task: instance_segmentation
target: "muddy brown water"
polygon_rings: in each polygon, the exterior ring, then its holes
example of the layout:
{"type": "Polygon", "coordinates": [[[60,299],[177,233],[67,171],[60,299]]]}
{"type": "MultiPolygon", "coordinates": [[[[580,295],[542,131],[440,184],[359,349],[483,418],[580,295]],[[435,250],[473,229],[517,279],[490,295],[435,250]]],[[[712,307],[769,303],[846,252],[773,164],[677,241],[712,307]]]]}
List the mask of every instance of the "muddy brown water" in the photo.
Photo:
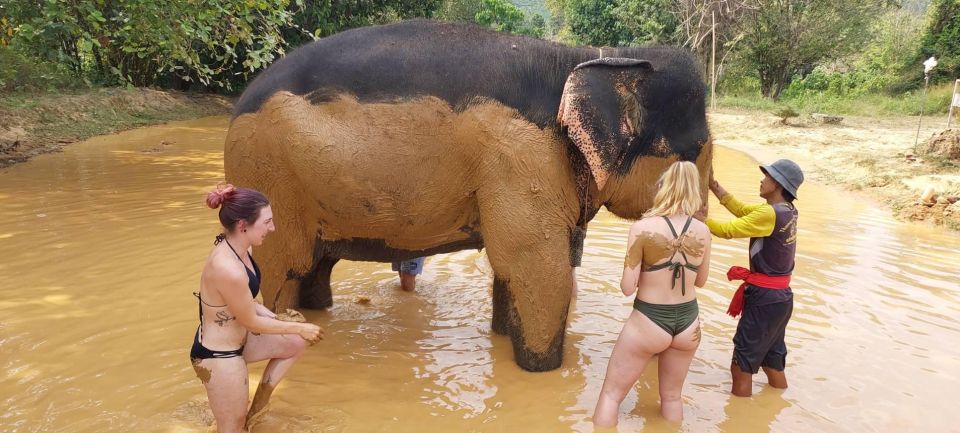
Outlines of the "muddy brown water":
{"type": "MultiPolygon", "coordinates": [[[[206,432],[212,419],[187,357],[197,320],[195,292],[201,265],[218,230],[215,212],[202,206],[203,192],[222,179],[222,149],[227,119],[207,118],[99,137],[0,171],[0,432],[206,432]]],[[[960,236],[934,228],[892,221],[885,208],[853,195],[810,182],[801,191],[795,310],[787,335],[790,389],[781,392],[756,383],[752,399],[728,396],[731,338],[737,322],[723,314],[734,286],[722,276],[727,266],[746,263],[746,241],[715,240],[710,282],[699,294],[705,334],[684,387],[685,421],[679,428],[659,419],[655,362],[623,403],[620,431],[779,432],[959,431],[954,401],[960,373],[960,282],[960,236]]],[[[603,212],[590,225],[582,267],[577,270],[579,293],[571,314],[562,368],[546,373],[526,373],[514,365],[509,339],[490,333],[490,271],[482,253],[466,251],[429,258],[416,294],[402,293],[388,264],[341,262],[333,272],[335,307],[328,311],[305,311],[308,319],[326,328],[326,340],[312,347],[277,390],[270,409],[253,432],[411,432],[592,431],[590,419],[611,349],[632,304],[618,289],[628,223],[603,212]]],[[[716,175],[736,196],[754,201],[760,178],[753,161],[743,154],[718,147],[715,158],[716,175]]],[[[725,212],[713,201],[712,213],[725,212]]]]}

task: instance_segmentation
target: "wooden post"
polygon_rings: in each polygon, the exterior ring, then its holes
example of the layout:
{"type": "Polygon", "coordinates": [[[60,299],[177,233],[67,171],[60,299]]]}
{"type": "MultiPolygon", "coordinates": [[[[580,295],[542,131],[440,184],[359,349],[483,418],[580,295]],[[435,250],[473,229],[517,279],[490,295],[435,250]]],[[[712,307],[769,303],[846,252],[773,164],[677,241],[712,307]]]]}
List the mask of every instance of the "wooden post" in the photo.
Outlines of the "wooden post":
{"type": "Polygon", "coordinates": [[[712,21],[712,26],[711,30],[712,36],[712,45],[711,68],[711,112],[716,110],[717,97],[716,92],[716,66],[715,62],[716,50],[716,32],[715,11],[711,11],[712,21]]]}
{"type": "Polygon", "coordinates": [[[951,96],[949,112],[948,111],[947,129],[950,128],[955,108],[960,107],[960,93],[958,93],[958,86],[960,86],[960,79],[956,79],[954,87],[951,96]]]}
{"type": "Polygon", "coordinates": [[[924,113],[925,97],[929,81],[929,71],[925,72],[924,86],[921,98],[920,111],[918,122],[918,126],[913,151],[915,155],[917,153],[917,149],[918,141],[922,123],[922,117],[924,113]]]}

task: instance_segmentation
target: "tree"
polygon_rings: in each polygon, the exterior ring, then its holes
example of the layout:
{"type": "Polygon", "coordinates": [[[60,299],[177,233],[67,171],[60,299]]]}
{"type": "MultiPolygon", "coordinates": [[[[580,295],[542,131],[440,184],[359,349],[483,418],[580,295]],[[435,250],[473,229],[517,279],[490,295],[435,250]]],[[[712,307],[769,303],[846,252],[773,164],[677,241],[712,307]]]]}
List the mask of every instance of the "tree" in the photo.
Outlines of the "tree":
{"type": "Polygon", "coordinates": [[[630,32],[619,19],[616,11],[619,4],[616,0],[551,0],[547,2],[553,10],[555,14],[563,18],[564,25],[560,35],[566,35],[573,43],[600,46],[620,46],[627,45],[632,41],[633,37],[630,32]]]}
{"type": "Polygon", "coordinates": [[[469,21],[499,31],[523,34],[540,38],[545,34],[546,23],[543,17],[537,13],[525,14],[520,8],[505,0],[447,0],[439,10],[438,17],[445,20],[454,21],[469,21]]]}
{"type": "Polygon", "coordinates": [[[538,38],[543,38],[547,31],[546,19],[540,13],[535,13],[531,15],[527,15],[527,19],[525,25],[526,30],[525,33],[538,38]]]}
{"type": "Polygon", "coordinates": [[[104,84],[127,83],[138,85],[170,85],[175,82],[199,82],[203,87],[230,89],[282,53],[286,43],[278,35],[280,28],[290,19],[286,10],[289,0],[261,0],[240,2],[221,0],[190,2],[175,0],[146,1],[142,0],[76,0],[68,2],[56,0],[33,0],[22,2],[12,17],[17,29],[16,37],[20,46],[31,55],[70,65],[79,76],[89,76],[104,84]]]}
{"type": "Polygon", "coordinates": [[[481,0],[446,0],[437,12],[437,18],[448,21],[457,21],[474,22],[476,15],[480,10],[481,4],[481,0]]]}
{"type": "Polygon", "coordinates": [[[410,17],[429,17],[440,5],[442,0],[361,0],[348,2],[328,0],[69,0],[20,0],[12,2],[0,1],[0,16],[8,19],[15,31],[13,39],[30,56],[69,65],[77,75],[104,84],[158,85],[162,87],[195,88],[231,91],[239,90],[252,75],[261,70],[293,46],[349,28],[388,22],[410,17]]]}
{"type": "Polygon", "coordinates": [[[290,4],[289,11],[292,15],[291,25],[284,29],[283,36],[295,47],[316,38],[323,37],[348,29],[376,24],[382,24],[408,18],[431,17],[443,6],[443,0],[371,0],[349,1],[321,0],[299,0],[290,4]]]}
{"type": "Polygon", "coordinates": [[[480,8],[475,17],[475,23],[492,28],[497,31],[506,32],[517,32],[522,28],[524,20],[524,14],[520,9],[504,0],[481,0],[480,8]]]}
{"type": "Polygon", "coordinates": [[[711,63],[713,53],[714,35],[716,40],[717,58],[717,79],[723,76],[727,59],[738,52],[739,44],[744,36],[744,23],[748,13],[759,8],[758,0],[674,0],[672,10],[677,22],[677,40],[678,44],[691,50],[699,59],[706,77],[710,75],[708,68],[711,63]]]}
{"type": "Polygon", "coordinates": [[[724,38],[723,35],[732,33],[738,28],[730,23],[743,16],[744,5],[752,5],[757,0],[547,0],[554,15],[563,22],[564,32],[572,42],[585,44],[619,46],[646,44],[664,44],[685,46],[698,53],[710,53],[711,12],[715,12],[718,28],[723,32],[718,42],[722,44],[733,37],[724,38]]]}
{"type": "Polygon", "coordinates": [[[812,70],[814,65],[850,54],[864,45],[870,38],[872,25],[878,15],[890,5],[888,1],[868,0],[758,0],[758,8],[748,12],[744,24],[744,58],[757,73],[763,96],[777,99],[795,74],[812,70]]]}
{"type": "Polygon", "coordinates": [[[668,44],[675,43],[678,23],[677,17],[673,12],[675,0],[620,0],[611,13],[618,19],[624,29],[629,35],[628,44],[668,44]]]}
{"type": "Polygon", "coordinates": [[[922,78],[922,68],[921,63],[931,56],[936,56],[939,64],[931,73],[931,81],[936,82],[960,78],[960,0],[935,0],[932,6],[931,20],[921,40],[921,46],[919,54],[911,66],[914,76],[919,76],[918,83],[922,78]]]}

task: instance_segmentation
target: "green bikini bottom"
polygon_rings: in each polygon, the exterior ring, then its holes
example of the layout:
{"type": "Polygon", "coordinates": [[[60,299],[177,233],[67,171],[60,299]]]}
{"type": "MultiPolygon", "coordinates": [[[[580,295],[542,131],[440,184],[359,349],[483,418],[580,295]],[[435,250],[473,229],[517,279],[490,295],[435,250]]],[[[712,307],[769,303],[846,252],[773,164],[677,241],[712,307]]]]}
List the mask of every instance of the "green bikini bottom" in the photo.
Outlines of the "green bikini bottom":
{"type": "Polygon", "coordinates": [[[672,336],[676,336],[688,328],[698,318],[699,312],[698,304],[696,299],[684,303],[676,304],[650,304],[635,298],[633,307],[638,311],[643,314],[660,327],[672,336]]]}

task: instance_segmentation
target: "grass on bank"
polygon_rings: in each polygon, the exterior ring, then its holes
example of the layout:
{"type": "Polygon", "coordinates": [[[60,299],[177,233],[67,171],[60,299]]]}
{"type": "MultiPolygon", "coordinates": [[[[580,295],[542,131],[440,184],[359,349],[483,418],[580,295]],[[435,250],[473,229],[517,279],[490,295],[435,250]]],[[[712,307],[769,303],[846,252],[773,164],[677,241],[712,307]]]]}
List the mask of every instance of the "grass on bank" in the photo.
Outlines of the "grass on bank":
{"type": "Polygon", "coordinates": [[[785,98],[775,101],[757,94],[743,95],[718,95],[717,107],[747,109],[772,112],[787,106],[803,114],[818,113],[871,117],[882,116],[915,116],[920,114],[921,99],[924,99],[923,111],[924,115],[939,114],[947,114],[953,88],[952,83],[928,88],[925,98],[923,98],[920,91],[910,92],[902,95],[892,96],[881,94],[872,94],[841,97],[823,93],[806,93],[796,97],[785,98]]]}
{"type": "Polygon", "coordinates": [[[26,92],[0,93],[0,122],[7,126],[18,126],[26,130],[29,140],[71,139],[78,140],[117,131],[174,120],[188,119],[210,115],[229,113],[230,104],[225,98],[209,95],[196,95],[147,89],[107,88],[94,89],[63,92],[26,92]]]}
{"type": "Polygon", "coordinates": [[[0,92],[0,168],[24,161],[34,156],[58,150],[63,144],[129,129],[177,120],[184,120],[213,115],[227,115],[231,109],[231,102],[223,96],[204,94],[194,94],[138,88],[117,88],[113,87],[39,92],[0,92]]]}

